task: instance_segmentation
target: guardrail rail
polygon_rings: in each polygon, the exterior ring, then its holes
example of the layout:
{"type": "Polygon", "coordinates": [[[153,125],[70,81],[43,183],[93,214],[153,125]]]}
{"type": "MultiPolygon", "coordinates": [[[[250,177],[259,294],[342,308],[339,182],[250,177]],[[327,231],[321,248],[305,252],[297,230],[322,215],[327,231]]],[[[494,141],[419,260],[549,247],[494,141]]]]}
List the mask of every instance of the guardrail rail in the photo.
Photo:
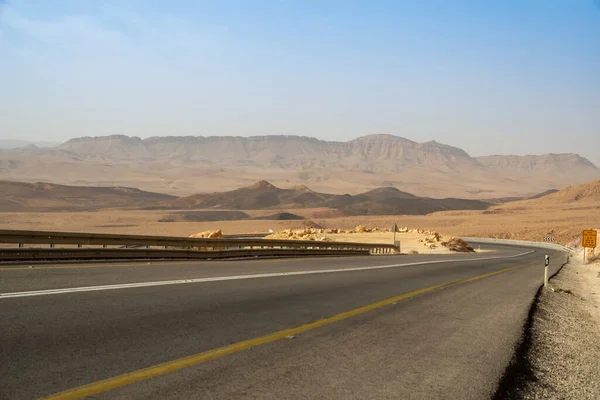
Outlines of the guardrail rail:
{"type": "Polygon", "coordinates": [[[303,240],[278,240],[264,239],[255,236],[237,235],[233,237],[215,238],[198,238],[87,233],[12,230],[0,230],[0,244],[13,244],[17,247],[0,247],[0,261],[76,259],[139,259],[154,258],[209,259],[235,257],[303,256],[350,255],[394,253],[400,251],[395,245],[351,242],[338,242],[303,240]],[[40,245],[49,245],[45,248],[39,248],[40,245]]]}
{"type": "Polygon", "coordinates": [[[508,239],[487,238],[469,237],[461,237],[466,243],[473,241],[473,242],[497,244],[505,244],[519,246],[534,247],[550,249],[566,251],[572,253],[575,251],[568,247],[558,244],[543,242],[528,241],[508,239]]]}

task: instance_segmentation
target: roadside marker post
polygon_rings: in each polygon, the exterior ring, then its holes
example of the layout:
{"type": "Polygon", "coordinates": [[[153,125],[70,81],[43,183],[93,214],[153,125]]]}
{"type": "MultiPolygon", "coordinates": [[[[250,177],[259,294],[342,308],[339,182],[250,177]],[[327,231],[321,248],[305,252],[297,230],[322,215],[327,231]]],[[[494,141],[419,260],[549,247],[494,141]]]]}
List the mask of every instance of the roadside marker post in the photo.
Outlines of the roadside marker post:
{"type": "Polygon", "coordinates": [[[400,241],[396,241],[396,234],[399,230],[397,224],[394,224],[393,228],[392,226],[393,235],[394,233],[393,240],[394,244],[398,249],[399,254],[401,252],[400,247],[400,241]]]}
{"type": "Polygon", "coordinates": [[[394,243],[397,248],[399,253],[401,253],[401,242],[399,241],[395,241],[394,243]]]}
{"type": "Polygon", "coordinates": [[[550,259],[549,255],[545,255],[545,259],[544,278],[544,287],[546,288],[548,285],[548,267],[550,263],[550,259]]]}

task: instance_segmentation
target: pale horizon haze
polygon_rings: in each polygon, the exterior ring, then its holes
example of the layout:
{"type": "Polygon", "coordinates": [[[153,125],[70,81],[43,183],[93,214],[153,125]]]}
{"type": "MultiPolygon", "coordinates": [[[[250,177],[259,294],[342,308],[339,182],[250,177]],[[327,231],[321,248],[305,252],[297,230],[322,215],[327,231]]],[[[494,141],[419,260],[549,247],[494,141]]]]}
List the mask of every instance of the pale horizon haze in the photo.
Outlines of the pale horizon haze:
{"type": "Polygon", "coordinates": [[[600,166],[600,2],[596,0],[419,1],[293,0],[184,1],[0,0],[0,140],[62,142],[74,137],[119,134],[131,136],[244,136],[286,134],[314,137],[325,140],[345,141],[369,134],[388,133],[420,142],[433,140],[465,149],[470,155],[513,154],[578,153],[600,166]]]}

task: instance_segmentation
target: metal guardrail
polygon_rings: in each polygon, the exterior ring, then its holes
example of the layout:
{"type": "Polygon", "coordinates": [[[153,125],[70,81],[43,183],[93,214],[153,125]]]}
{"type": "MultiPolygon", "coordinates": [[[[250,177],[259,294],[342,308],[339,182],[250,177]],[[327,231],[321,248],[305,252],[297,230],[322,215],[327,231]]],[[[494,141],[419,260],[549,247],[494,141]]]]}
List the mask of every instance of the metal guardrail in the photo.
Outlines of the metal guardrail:
{"type": "MultiPolygon", "coordinates": [[[[153,251],[161,251],[155,255],[165,258],[185,257],[189,259],[193,255],[181,251],[194,253],[194,258],[202,258],[198,253],[210,253],[252,250],[256,252],[248,255],[268,256],[270,254],[279,255],[286,253],[280,250],[296,250],[296,255],[300,255],[298,251],[303,251],[302,255],[323,255],[323,251],[334,251],[378,253],[392,253],[399,250],[394,244],[383,244],[348,242],[334,242],[303,240],[275,240],[241,236],[225,238],[196,238],[108,234],[38,231],[0,230],[0,243],[18,245],[20,252],[10,252],[14,249],[6,248],[0,250],[7,257],[12,254],[24,254],[29,253],[31,258],[39,257],[40,254],[55,257],[59,254],[67,258],[71,257],[66,254],[74,250],[73,257],[93,253],[90,249],[82,248],[86,246],[102,246],[101,253],[95,253],[99,257],[107,257],[112,258],[110,251],[122,251],[114,254],[127,258],[144,258],[144,253],[154,257],[153,251]],[[55,249],[54,245],[76,245],[78,249],[55,249]],[[25,248],[25,245],[49,245],[50,249],[25,248]],[[109,248],[107,246],[121,246],[121,249],[109,248]],[[44,253],[36,250],[53,250],[44,253]],[[151,247],[161,247],[164,249],[151,249],[151,247]],[[165,251],[173,251],[170,255],[165,251]],[[259,253],[255,250],[264,250],[259,253]]],[[[0,256],[0,260],[5,259],[0,256]]]]}
{"type": "Polygon", "coordinates": [[[270,257],[335,256],[350,256],[369,255],[369,251],[365,250],[315,250],[293,249],[255,249],[211,251],[177,250],[153,249],[86,249],[82,248],[72,249],[46,248],[6,248],[0,250],[0,261],[32,261],[41,260],[45,261],[60,260],[128,260],[135,259],[144,260],[157,259],[184,260],[188,259],[199,260],[228,259],[226,258],[270,257]]]}
{"type": "Polygon", "coordinates": [[[467,243],[471,241],[480,243],[503,244],[519,246],[535,247],[549,249],[565,251],[572,253],[576,251],[568,247],[558,244],[549,243],[545,242],[525,241],[519,240],[501,239],[489,238],[467,237],[460,237],[467,243]]]}
{"type": "Polygon", "coordinates": [[[194,238],[159,236],[148,236],[65,232],[34,231],[0,230],[0,243],[25,244],[38,244],[95,245],[117,245],[124,246],[129,245],[183,247],[207,247],[211,248],[220,247],[230,248],[249,247],[330,249],[358,249],[362,250],[383,249],[398,249],[392,244],[363,243],[353,242],[328,242],[324,241],[272,239],[216,238],[194,238]]]}

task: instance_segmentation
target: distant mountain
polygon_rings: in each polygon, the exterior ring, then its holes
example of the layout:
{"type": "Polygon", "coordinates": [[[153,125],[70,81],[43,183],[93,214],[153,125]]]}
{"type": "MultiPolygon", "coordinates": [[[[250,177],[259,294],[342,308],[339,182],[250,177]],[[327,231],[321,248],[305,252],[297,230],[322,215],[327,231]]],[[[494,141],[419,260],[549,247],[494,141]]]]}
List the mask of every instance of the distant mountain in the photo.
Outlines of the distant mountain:
{"type": "Polygon", "coordinates": [[[318,208],[325,207],[337,209],[347,215],[386,215],[403,214],[407,215],[426,214],[442,210],[486,209],[491,203],[476,200],[454,199],[435,199],[418,197],[394,188],[380,188],[356,195],[337,195],[314,192],[304,186],[287,189],[278,188],[264,180],[246,187],[227,192],[207,194],[199,194],[181,198],[161,204],[159,208],[184,209],[200,209],[204,208],[245,210],[252,209],[289,208],[318,208]]]}
{"type": "Polygon", "coordinates": [[[37,147],[52,147],[60,145],[60,142],[56,142],[42,141],[38,142],[32,141],[16,140],[4,139],[0,139],[0,149],[11,149],[33,145],[37,147]]]}
{"type": "Polygon", "coordinates": [[[220,192],[208,194],[200,194],[184,197],[163,204],[160,206],[176,209],[189,209],[212,208],[248,210],[270,208],[287,206],[288,208],[317,207],[322,207],[337,196],[333,195],[317,193],[305,187],[288,189],[279,189],[267,181],[261,180],[250,186],[226,192],[220,192]]]}
{"type": "Polygon", "coordinates": [[[555,172],[559,170],[582,170],[580,169],[594,170],[598,168],[592,162],[587,159],[576,154],[568,153],[561,154],[531,155],[524,156],[508,155],[494,155],[474,158],[482,164],[492,169],[507,171],[535,171],[549,173],[555,172]]]}
{"type": "MultiPolygon", "coordinates": [[[[75,138],[53,148],[23,147],[12,150],[0,150],[0,179],[32,182],[49,181],[70,185],[109,186],[136,186],[148,191],[169,193],[184,196],[244,186],[258,180],[266,179],[278,185],[304,184],[321,193],[356,194],[384,186],[392,187],[421,196],[440,198],[449,197],[478,199],[482,198],[527,197],[550,188],[556,189],[600,178],[600,170],[588,160],[575,154],[554,154],[535,156],[501,156],[471,157],[462,149],[433,141],[422,143],[387,134],[374,134],[346,142],[326,141],[301,136],[209,137],[155,137],[144,139],[119,135],[75,138]]],[[[313,192],[302,197],[316,197],[313,192]]]]}
{"type": "Polygon", "coordinates": [[[145,207],[170,200],[176,197],[167,195],[142,191],[134,188],[120,187],[93,187],[67,186],[41,182],[35,183],[29,183],[5,181],[0,181],[0,212],[37,211],[93,211],[104,208],[125,207],[131,208],[140,207],[145,207]]]}
{"type": "MultiPolygon", "coordinates": [[[[14,212],[93,211],[101,209],[116,208],[167,210],[180,210],[163,218],[164,222],[183,221],[205,221],[217,218],[228,219],[247,219],[248,215],[233,210],[284,209],[305,208],[327,208],[336,209],[346,215],[366,215],[423,214],[445,210],[484,209],[488,207],[489,203],[477,200],[421,198],[394,188],[380,188],[356,195],[338,195],[315,192],[302,185],[283,190],[263,180],[249,186],[230,191],[207,194],[200,194],[178,198],[174,196],[142,191],[138,189],[125,187],[89,187],[60,185],[42,182],[32,183],[0,181],[0,191],[3,195],[0,199],[0,212],[14,212]],[[212,211],[181,211],[184,210],[208,210],[212,211]]],[[[279,212],[274,215],[255,219],[302,219],[292,214],[279,212]]]]}
{"type": "Polygon", "coordinates": [[[167,160],[181,162],[204,162],[222,166],[242,166],[292,168],[300,170],[308,170],[314,168],[338,168],[362,170],[375,172],[398,171],[405,167],[463,162],[470,165],[477,165],[477,162],[461,149],[435,142],[417,143],[404,138],[388,135],[370,135],[347,142],[329,142],[307,137],[291,136],[221,137],[155,137],[144,139],[119,135],[100,137],[88,137],[73,139],[59,146],[59,149],[65,150],[84,158],[96,160],[132,161],[167,160]]]}

